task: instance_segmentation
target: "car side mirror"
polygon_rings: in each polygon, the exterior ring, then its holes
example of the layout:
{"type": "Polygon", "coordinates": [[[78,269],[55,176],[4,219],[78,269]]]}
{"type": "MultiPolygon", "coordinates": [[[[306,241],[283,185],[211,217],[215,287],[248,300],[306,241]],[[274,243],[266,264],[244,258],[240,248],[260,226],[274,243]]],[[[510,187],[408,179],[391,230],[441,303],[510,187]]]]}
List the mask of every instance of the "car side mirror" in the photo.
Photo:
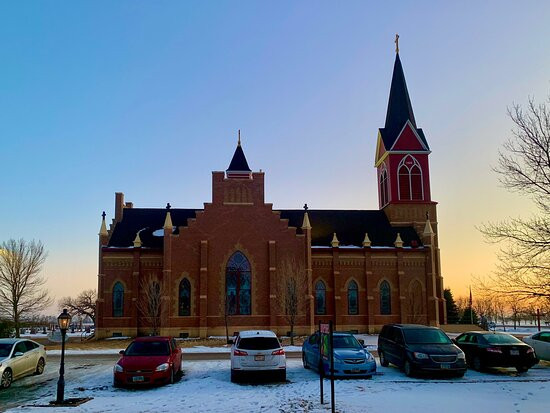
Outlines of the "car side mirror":
{"type": "Polygon", "coordinates": [[[19,357],[23,356],[23,353],[21,352],[17,352],[15,353],[14,353],[13,357],[19,357]]]}
{"type": "Polygon", "coordinates": [[[228,339],[227,342],[227,344],[233,345],[234,344],[234,340],[232,339],[228,339]]]}
{"type": "Polygon", "coordinates": [[[451,339],[452,343],[456,345],[457,343],[456,339],[454,338],[451,339]]]}
{"type": "Polygon", "coordinates": [[[124,355],[125,354],[125,350],[120,350],[119,353],[120,355],[124,355]]]}
{"type": "Polygon", "coordinates": [[[365,342],[363,339],[359,339],[358,341],[361,345],[364,349],[366,347],[365,342]]]}

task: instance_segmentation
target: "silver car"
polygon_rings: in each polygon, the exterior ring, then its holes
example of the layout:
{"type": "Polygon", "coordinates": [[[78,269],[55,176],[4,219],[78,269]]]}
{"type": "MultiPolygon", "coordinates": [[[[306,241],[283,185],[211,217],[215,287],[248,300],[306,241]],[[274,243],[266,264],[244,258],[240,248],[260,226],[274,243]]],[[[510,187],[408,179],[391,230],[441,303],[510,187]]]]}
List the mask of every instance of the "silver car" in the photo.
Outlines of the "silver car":
{"type": "Polygon", "coordinates": [[[11,339],[0,339],[0,389],[9,387],[14,380],[32,374],[42,374],[44,370],[46,362],[46,352],[44,346],[31,340],[25,339],[9,338],[11,339]]]}

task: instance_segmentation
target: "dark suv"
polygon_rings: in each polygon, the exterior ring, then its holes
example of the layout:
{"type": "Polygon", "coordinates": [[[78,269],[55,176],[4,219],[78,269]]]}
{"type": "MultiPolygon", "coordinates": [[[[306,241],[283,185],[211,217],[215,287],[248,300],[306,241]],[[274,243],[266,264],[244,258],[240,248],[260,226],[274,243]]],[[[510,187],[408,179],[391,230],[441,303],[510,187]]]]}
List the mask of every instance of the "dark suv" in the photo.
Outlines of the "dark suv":
{"type": "Polygon", "coordinates": [[[410,376],[417,372],[443,372],[462,377],[466,371],[465,355],[448,337],[443,331],[435,327],[430,327],[422,325],[413,325],[392,324],[384,325],[378,339],[378,352],[381,365],[385,367],[391,363],[403,369],[406,375],[410,376]]]}

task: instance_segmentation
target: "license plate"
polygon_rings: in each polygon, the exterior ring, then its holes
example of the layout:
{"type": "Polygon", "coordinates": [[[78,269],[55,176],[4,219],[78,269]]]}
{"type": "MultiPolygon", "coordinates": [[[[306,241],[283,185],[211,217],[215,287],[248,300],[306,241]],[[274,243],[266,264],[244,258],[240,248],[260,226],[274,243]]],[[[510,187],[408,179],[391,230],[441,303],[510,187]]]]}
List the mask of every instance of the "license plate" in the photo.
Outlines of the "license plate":
{"type": "Polygon", "coordinates": [[[351,372],[354,373],[359,373],[360,371],[360,369],[352,369],[351,372]]]}
{"type": "Polygon", "coordinates": [[[143,382],[144,380],[144,376],[135,376],[132,378],[133,382],[143,382]]]}
{"type": "Polygon", "coordinates": [[[511,349],[513,350],[510,350],[510,355],[517,355],[515,356],[519,355],[519,350],[515,349],[511,349]]]}
{"type": "Polygon", "coordinates": [[[441,369],[450,369],[451,365],[450,367],[450,364],[446,363],[442,363],[440,366],[441,369]]]}
{"type": "Polygon", "coordinates": [[[256,355],[254,358],[255,361],[263,361],[265,360],[265,356],[263,355],[256,355]]]}

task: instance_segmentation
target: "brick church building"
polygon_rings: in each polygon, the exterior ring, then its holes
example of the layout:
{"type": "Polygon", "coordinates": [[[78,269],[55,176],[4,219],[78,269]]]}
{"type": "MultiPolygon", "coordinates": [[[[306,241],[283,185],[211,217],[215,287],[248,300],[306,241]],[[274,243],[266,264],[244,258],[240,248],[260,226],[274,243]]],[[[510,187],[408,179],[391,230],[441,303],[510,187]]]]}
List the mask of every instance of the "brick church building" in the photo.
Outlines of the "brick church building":
{"type": "Polygon", "coordinates": [[[285,335],[289,330],[288,311],[282,298],[288,293],[286,280],[296,278],[298,313],[295,322],[296,334],[309,334],[320,321],[333,320],[338,330],[377,331],[386,323],[396,322],[441,325],[446,319],[438,242],[436,203],[431,199],[428,158],[431,152],[422,129],[417,127],[398,52],[394,66],[385,125],[378,132],[375,160],[379,195],[379,210],[276,209],[264,200],[264,172],[251,172],[240,141],[227,170],[212,172],[212,200],[199,209],[157,208],[136,208],[119,193],[115,193],[115,215],[108,230],[104,213],[99,236],[99,263],[96,337],[100,338],[120,335],[131,336],[150,333],[153,325],[157,325],[161,335],[199,337],[225,334],[227,324],[229,332],[255,328],[269,329],[285,335]],[[150,302],[151,284],[159,297],[159,305],[149,314],[145,304],[150,302]]]}

